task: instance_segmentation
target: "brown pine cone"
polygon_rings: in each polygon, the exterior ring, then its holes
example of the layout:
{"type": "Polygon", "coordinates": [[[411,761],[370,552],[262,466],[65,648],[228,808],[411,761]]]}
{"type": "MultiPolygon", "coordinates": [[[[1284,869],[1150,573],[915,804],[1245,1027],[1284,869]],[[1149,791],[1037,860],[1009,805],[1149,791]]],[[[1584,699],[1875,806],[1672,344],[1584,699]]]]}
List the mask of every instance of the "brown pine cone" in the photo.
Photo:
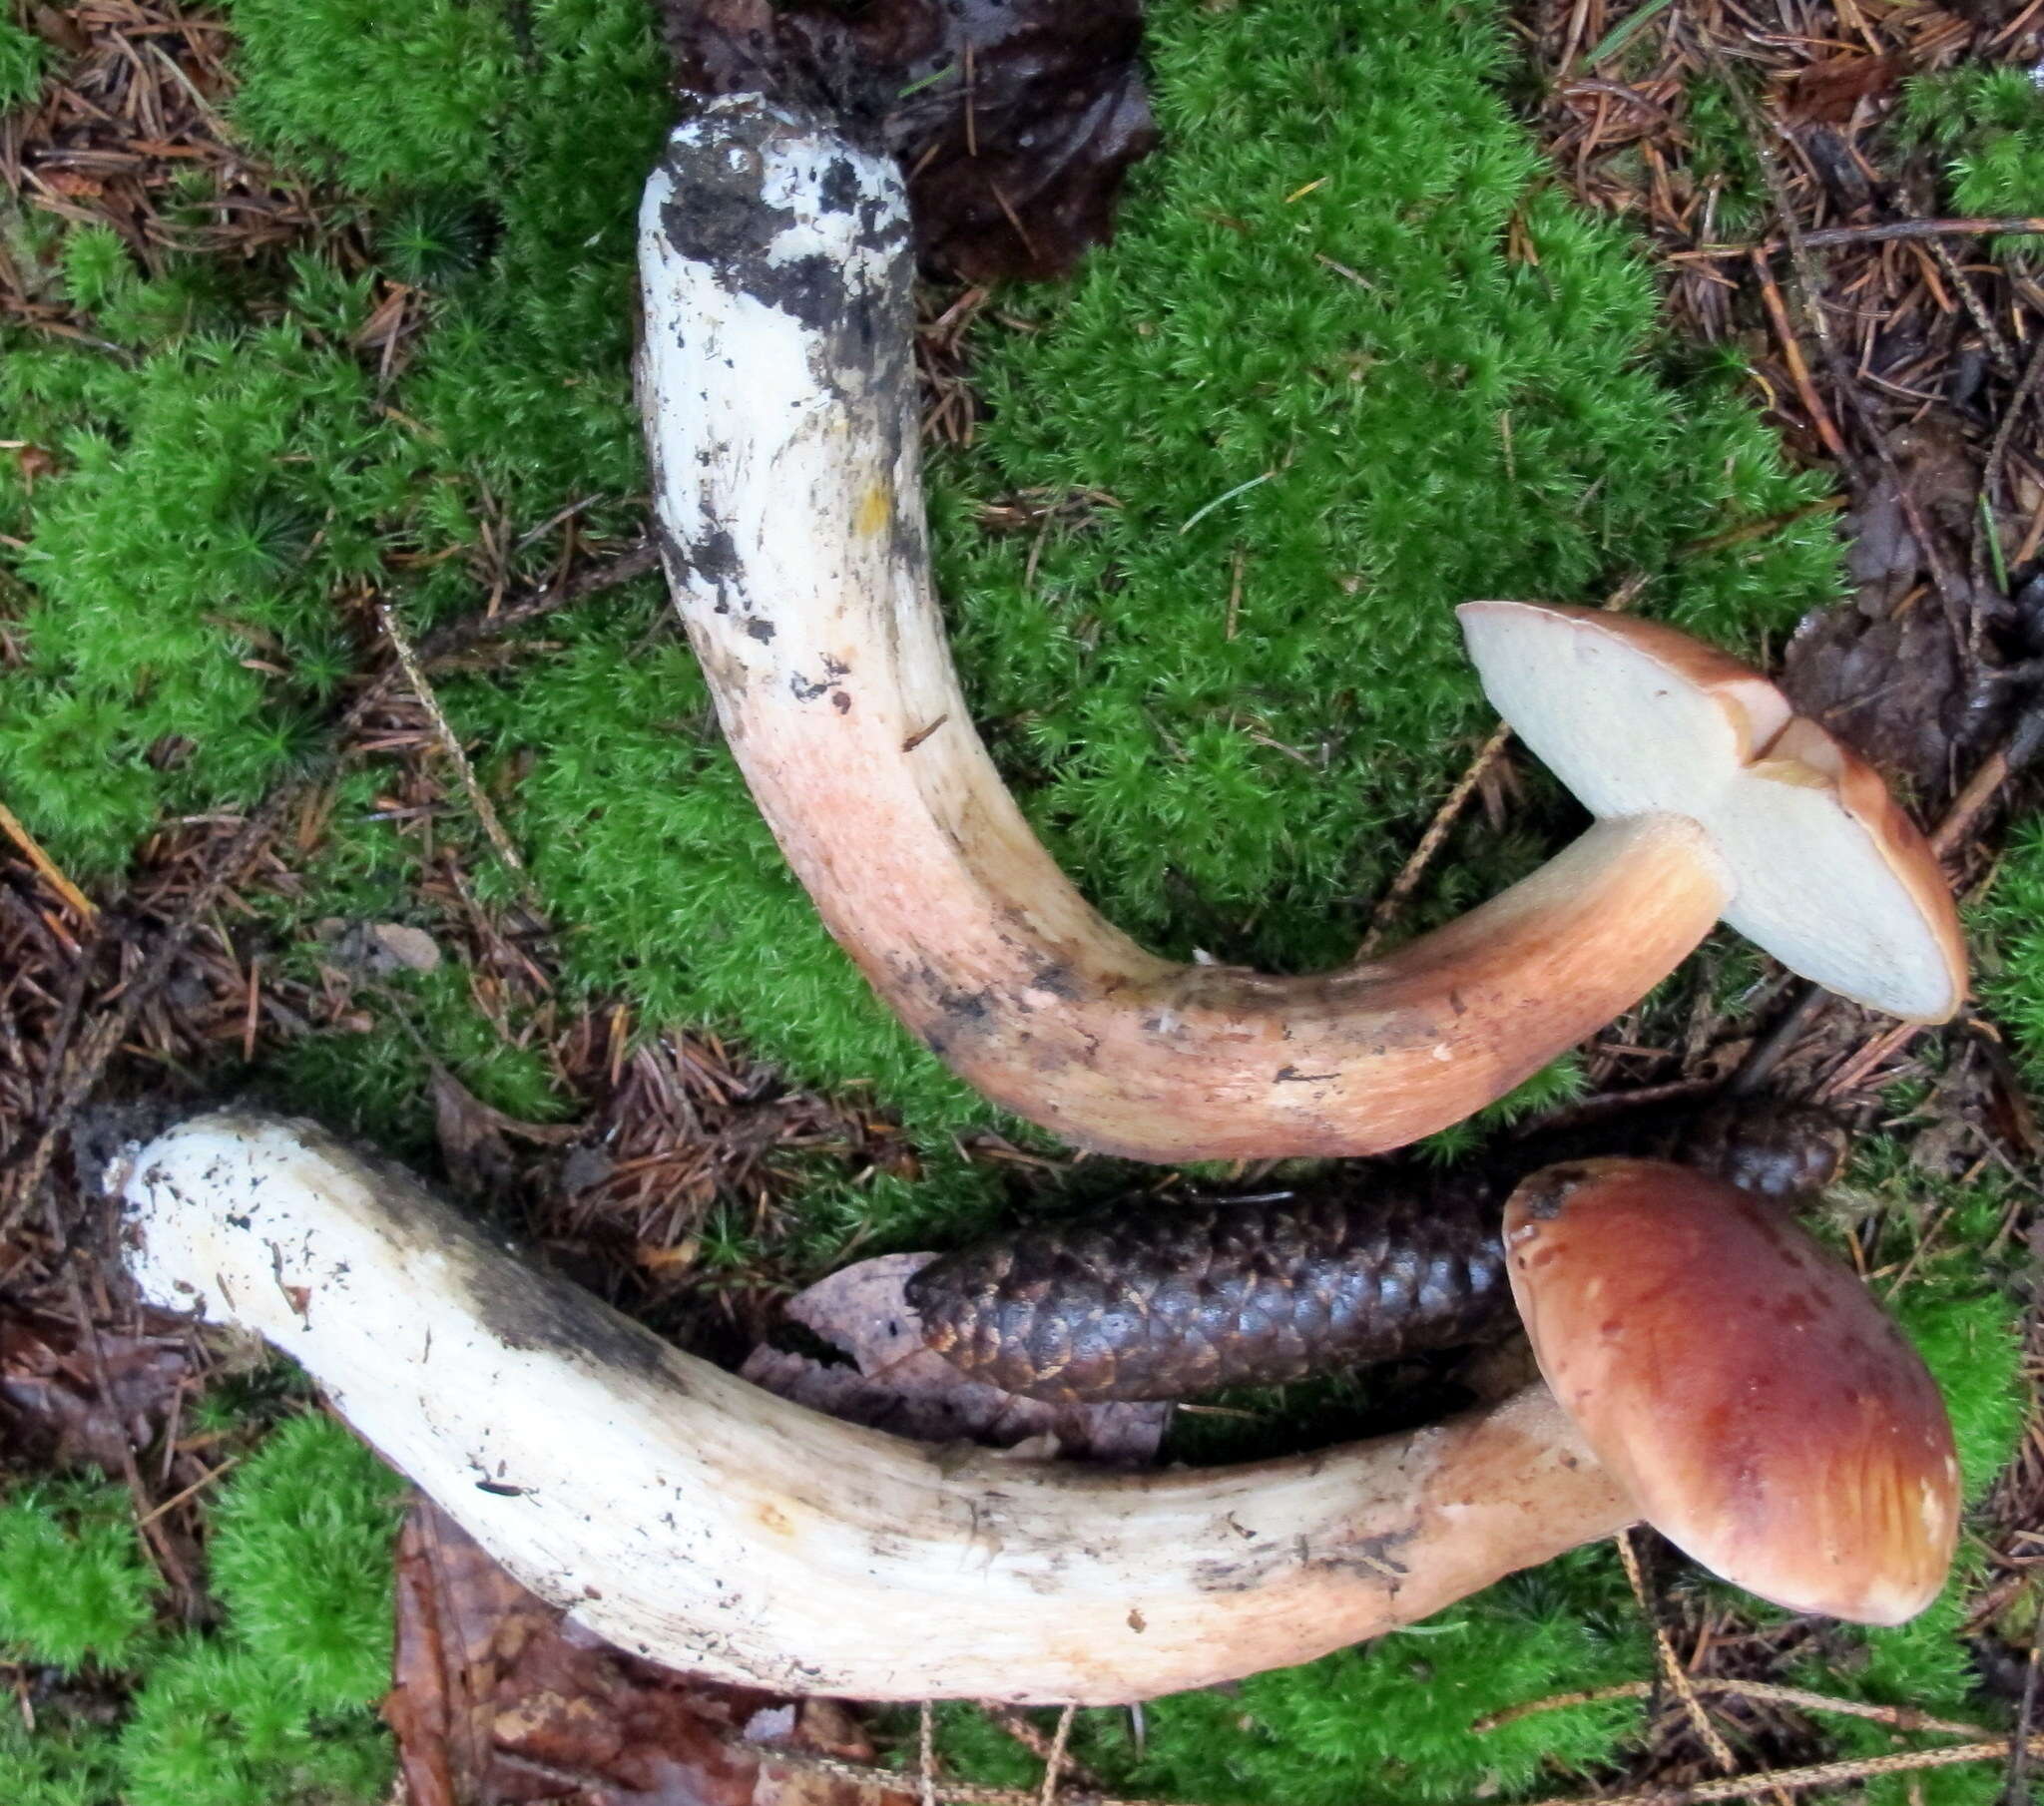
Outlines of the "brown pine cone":
{"type": "Polygon", "coordinates": [[[1275,1201],[1161,1205],[1022,1230],[980,1242],[939,1258],[908,1282],[908,1299],[920,1314],[931,1347],[964,1372],[1015,1393],[1052,1401],[1169,1399],[1231,1385],[1279,1383],[1323,1371],[1481,1340],[1515,1325],[1493,1198],[1444,1210],[1439,1198],[1321,1195],[1275,1201]]]}

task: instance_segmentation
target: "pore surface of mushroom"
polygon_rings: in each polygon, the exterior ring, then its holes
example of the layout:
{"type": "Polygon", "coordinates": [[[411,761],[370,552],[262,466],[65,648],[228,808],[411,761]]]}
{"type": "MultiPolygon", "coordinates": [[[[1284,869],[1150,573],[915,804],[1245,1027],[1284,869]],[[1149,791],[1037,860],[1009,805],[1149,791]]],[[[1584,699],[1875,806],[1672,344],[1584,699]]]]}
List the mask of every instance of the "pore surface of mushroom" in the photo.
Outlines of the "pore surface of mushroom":
{"type": "Polygon", "coordinates": [[[360,1157],[311,1125],[231,1112],[188,1121],[129,1156],[116,1173],[128,1266],[149,1300],[261,1336],[305,1368],[352,1426],[477,1539],[523,1584],[624,1648],[675,1667],[786,1691],[891,1699],[963,1696],[1098,1703],[1137,1699],[1296,1662],[1421,1617],[1511,1572],[1616,1530],[1634,1511],[1540,1386],[1431,1429],[1291,1459],[1210,1470],[1111,1474],[934,1449],[824,1418],[678,1351],[570,1283],[530,1270],[396,1168],[360,1157]]]}
{"type": "MultiPolygon", "coordinates": [[[[1625,765],[1696,771],[1695,785],[1590,790],[1601,820],[1543,870],[1465,917],[1379,961],[1297,978],[1155,957],[1087,905],[1029,829],[973,729],[932,590],[918,469],[906,209],[898,172],[820,123],[749,95],[714,101],[677,129],[646,191],[640,226],[645,330],[638,374],[667,573],[733,749],[779,844],[837,939],[908,1027],[982,1094],[1082,1145],[1147,1159],[1362,1153],[1398,1146],[1476,1111],[1638,1000],[1686,956],[1771,858],[1806,874],[1826,910],[1869,863],[1823,872],[1787,847],[1803,815],[1743,825],[1734,773],[1788,737],[1788,706],[1765,680],[1669,630],[1624,640],[1636,656],[1602,666],[1603,679],[1647,686],[1585,704],[1633,730],[1616,736],[1625,765]],[[1696,794],[1727,805],[1707,816],[1685,810],[1696,794]]],[[[1464,617],[1492,693],[1584,695],[1583,630],[1565,613],[1464,617]],[[1496,672],[1485,647],[1503,638],[1515,673],[1496,672]]],[[[1931,1018],[1950,1013],[1962,988],[1952,943],[1943,991],[1898,955],[1915,981],[1884,1006],[1931,1018]]],[[[1841,790],[1819,758],[1788,764],[1773,789],[1841,790]]],[[[1542,715],[1541,753],[1572,775],[1566,707],[1542,715]]],[[[1902,893],[1936,915],[1935,867],[1902,893]]],[[[1791,932],[1763,942],[1792,961],[1814,937],[1791,932]]]]}
{"type": "Polygon", "coordinates": [[[1560,1164],[1528,1178],[1506,1206],[1505,1239],[1512,1287],[1543,1373],[1604,1464],[1627,1485],[1647,1520],[1710,1570],[1789,1608],[1879,1624],[1898,1623],[1924,1609],[1940,1588],[1955,1547],[1960,1503],[1959,1474],[1945,1405],[1922,1362],[1853,1271],[1823,1249],[1776,1203],[1671,1162],[1617,1158],[1560,1164]]]}

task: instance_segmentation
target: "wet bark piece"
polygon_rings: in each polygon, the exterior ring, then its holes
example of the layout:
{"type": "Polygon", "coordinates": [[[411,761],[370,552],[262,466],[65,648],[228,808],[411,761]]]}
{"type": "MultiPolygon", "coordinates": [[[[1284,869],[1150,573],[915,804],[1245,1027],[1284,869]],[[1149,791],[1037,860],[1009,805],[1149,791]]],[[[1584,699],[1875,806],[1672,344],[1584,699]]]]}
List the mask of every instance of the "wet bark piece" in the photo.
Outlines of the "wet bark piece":
{"type": "Polygon", "coordinates": [[[885,144],[907,173],[917,253],[925,267],[973,280],[1052,277],[1069,271],[1088,246],[1109,236],[1125,171],[1157,143],[1139,60],[1142,20],[1139,0],[885,0],[855,8],[811,0],[777,11],[768,0],[664,0],[664,33],[683,86],[705,95],[751,91],[826,105],[885,144]]]}
{"type": "Polygon", "coordinates": [[[1157,1399],[1233,1385],[1279,1383],[1322,1371],[1480,1340],[1513,1326],[1494,1199],[1472,1199],[1446,1209],[1436,1198],[1331,1195],[1261,1203],[1214,1203],[1103,1215],[975,1244],[935,1261],[909,1281],[907,1292],[935,1349],[963,1371],[1025,1396],[1047,1399],[1157,1399]]]}

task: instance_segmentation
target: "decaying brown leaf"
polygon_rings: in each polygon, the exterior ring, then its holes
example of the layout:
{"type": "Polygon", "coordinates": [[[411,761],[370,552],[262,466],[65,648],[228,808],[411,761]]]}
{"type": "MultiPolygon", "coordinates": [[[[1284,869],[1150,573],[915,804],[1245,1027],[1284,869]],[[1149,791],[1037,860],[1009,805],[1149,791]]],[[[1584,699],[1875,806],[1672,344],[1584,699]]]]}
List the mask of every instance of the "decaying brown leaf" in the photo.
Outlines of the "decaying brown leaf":
{"type": "Polygon", "coordinates": [[[664,32],[683,86],[705,95],[754,90],[823,102],[885,143],[907,172],[919,251],[927,267],[974,281],[1050,277],[1069,270],[1089,245],[1108,237],[1124,173],[1157,142],[1138,56],[1143,25],[1139,0],[874,0],[863,7],[806,0],[782,9],[766,0],[664,0],[664,32]]]}
{"type": "Polygon", "coordinates": [[[1929,561],[1917,539],[1902,492],[1933,535],[1944,538],[1947,567],[1962,563],[1955,550],[1969,543],[1980,478],[1972,455],[1951,423],[1931,414],[1889,435],[1897,475],[1882,475],[1839,524],[1847,543],[1846,567],[1855,592],[1852,602],[1806,617],[1786,649],[1781,683],[1790,700],[1920,800],[1933,804],[1949,795],[1955,779],[2002,723],[1976,703],[1960,645],[1936,595],[1929,561]]]}
{"type": "Polygon", "coordinates": [[[515,1802],[575,1801],[575,1806],[908,1806],[908,1795],[777,1763],[745,1742],[783,1743],[792,1749],[870,1762],[873,1753],[846,1707],[721,1685],[657,1666],[603,1643],[519,1586],[452,1521],[421,1499],[408,1516],[398,1543],[395,1677],[382,1709],[396,1736],[405,1787],[413,1806],[509,1806],[515,1802]]]}
{"type": "Polygon", "coordinates": [[[84,1345],[74,1325],[25,1313],[0,1319],[0,1421],[6,1459],[61,1467],[89,1461],[117,1474],[130,1450],[151,1446],[171,1415],[179,1389],[193,1372],[190,1355],[182,1340],[166,1336],[129,1336],[101,1329],[96,1352],[84,1345]]]}
{"type": "Polygon", "coordinates": [[[579,1126],[528,1124],[483,1104],[448,1070],[436,1062],[432,1065],[431,1088],[438,1143],[449,1181],[460,1195],[473,1199],[508,1189],[523,1166],[508,1143],[513,1138],[540,1145],[564,1145],[577,1139],[583,1132],[579,1126]]]}
{"type": "Polygon", "coordinates": [[[741,1372],[755,1384],[834,1416],[928,1442],[973,1441],[1031,1456],[1059,1455],[1121,1465],[1138,1465],[1153,1460],[1171,1413],[1168,1404],[1053,1405],[1015,1395],[963,1375],[926,1346],[919,1318],[904,1296],[905,1282],[934,1256],[917,1253],[876,1257],[847,1267],[808,1288],[785,1306],[788,1317],[851,1355],[857,1368],[830,1365],[767,1346],[757,1348],[741,1372]]]}

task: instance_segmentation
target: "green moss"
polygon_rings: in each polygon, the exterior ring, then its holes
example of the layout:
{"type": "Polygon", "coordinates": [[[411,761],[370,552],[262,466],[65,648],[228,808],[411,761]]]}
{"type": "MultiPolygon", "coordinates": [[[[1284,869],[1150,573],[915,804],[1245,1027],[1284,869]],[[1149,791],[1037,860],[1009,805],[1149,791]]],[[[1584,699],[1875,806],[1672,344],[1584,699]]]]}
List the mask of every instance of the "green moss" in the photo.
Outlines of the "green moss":
{"type": "MultiPolygon", "coordinates": [[[[372,1706],[389,1685],[395,1479],[331,1418],[297,1415],[265,1438],[224,1486],[210,1512],[209,1573],[224,1619],[218,1631],[161,1637],[154,1630],[159,1580],[144,1558],[125,1489],[87,1478],[55,1480],[16,1492],[0,1504],[0,1656],[74,1672],[89,1661],[109,1705],[85,1710],[62,1694],[40,1706],[36,1734],[24,1736],[16,1713],[0,1714],[0,1797],[14,1806],[328,1806],[378,1800],[389,1785],[389,1740],[372,1706]],[[123,1686],[134,1690],[124,1723],[105,1727],[123,1686]]],[[[243,1435],[274,1405],[273,1386],[194,1402],[191,1423],[243,1435]]]]}
{"type": "Polygon", "coordinates": [[[15,1710],[0,1716],[0,1797],[21,1806],[104,1806],[118,1798],[119,1774],[115,1741],[110,1732],[67,1719],[43,1716],[32,1733],[15,1710]]]}
{"type": "Polygon", "coordinates": [[[11,17],[0,15],[0,113],[29,105],[39,96],[49,61],[49,47],[44,40],[11,17]]]}
{"type": "Polygon", "coordinates": [[[378,1696],[389,1683],[391,1644],[390,1550],[400,1489],[395,1477],[336,1422],[320,1414],[291,1419],[265,1440],[214,1514],[210,1557],[213,1587],[229,1611],[237,1638],[259,1666],[282,1675],[300,1698],[320,1711],[360,1705],[378,1696]]]}
{"type": "Polygon", "coordinates": [[[1984,1003],[2009,1030],[2020,1067],[2033,1087],[2044,1084],[2044,818],[2030,816],[2016,821],[1989,890],[1968,911],[1969,938],[1985,950],[1975,979],[1984,1003]]]}
{"type": "Polygon", "coordinates": [[[152,1596],[157,1581],[140,1549],[127,1490],[98,1481],[54,1480],[13,1495],[0,1505],[0,1646],[14,1657],[74,1672],[89,1661],[108,1668],[121,1666],[135,1655],[153,1622],[152,1596]]]}
{"type": "Polygon", "coordinates": [[[119,1741],[124,1806],[316,1806],[378,1799],[388,1785],[392,1765],[387,1735],[366,1703],[344,1713],[323,1713],[309,1707],[290,1668],[261,1653],[214,1639],[183,1638],[149,1671],[119,1741]]]}
{"type": "Polygon", "coordinates": [[[452,0],[421,0],[397,10],[370,0],[233,0],[229,15],[240,45],[237,121],[260,146],[327,168],[356,190],[446,182],[482,187],[497,155],[496,123],[515,92],[515,47],[504,10],[452,0]]]}
{"type": "MultiPolygon", "coordinates": [[[[2044,97],[2028,69],[2014,66],[1971,66],[1935,72],[1909,80],[1896,124],[1903,141],[1926,143],[1944,153],[1953,206],[1961,215],[1994,217],[2044,215],[2044,97]]],[[[1996,242],[1996,256],[2030,258],[2037,251],[2034,238],[2011,236],[1996,242]]]]}

